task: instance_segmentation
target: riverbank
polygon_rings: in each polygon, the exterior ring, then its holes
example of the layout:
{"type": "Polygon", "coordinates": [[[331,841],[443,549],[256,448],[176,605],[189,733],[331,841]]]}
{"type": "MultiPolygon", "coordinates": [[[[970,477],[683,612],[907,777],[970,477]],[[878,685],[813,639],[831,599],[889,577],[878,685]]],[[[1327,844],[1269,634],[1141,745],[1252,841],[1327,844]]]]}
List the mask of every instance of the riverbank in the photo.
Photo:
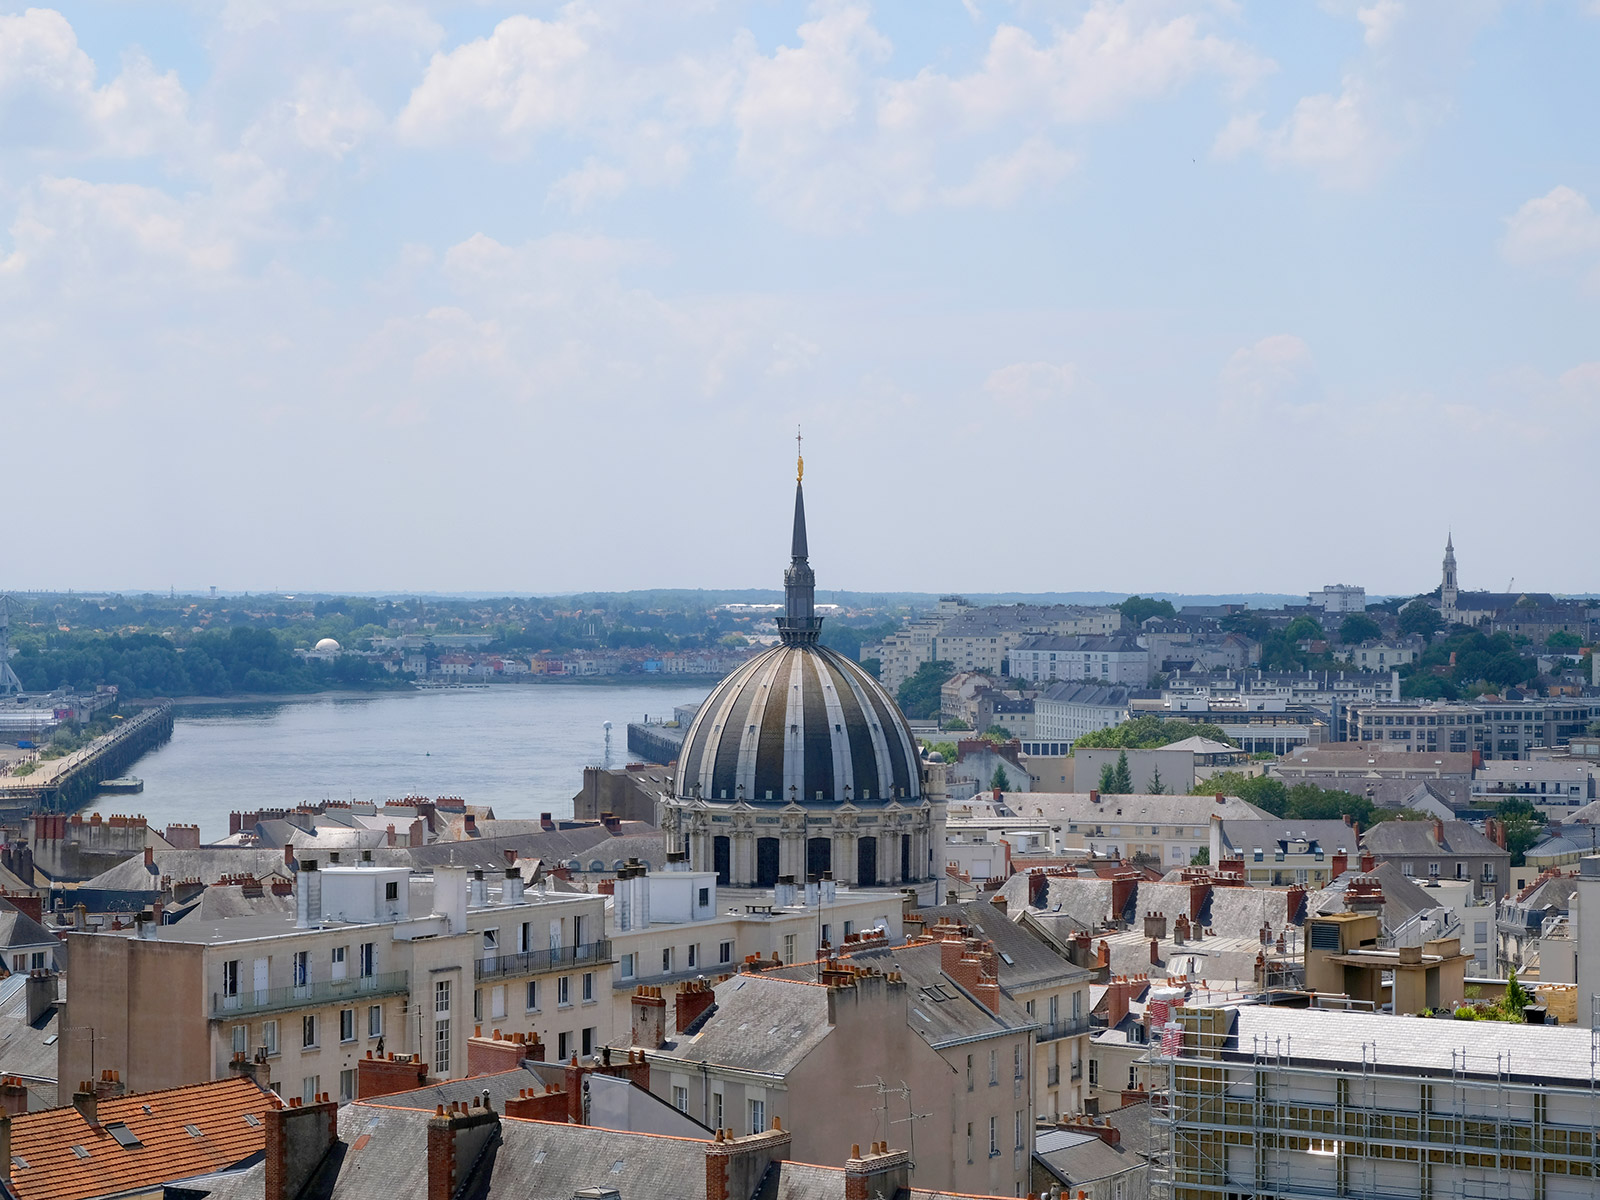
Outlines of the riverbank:
{"type": "Polygon", "coordinates": [[[162,699],[138,699],[127,702],[130,707],[142,707],[167,702],[186,708],[236,704],[289,703],[323,699],[341,701],[409,696],[465,694],[487,690],[506,691],[527,687],[657,688],[666,690],[703,687],[709,689],[722,679],[721,675],[684,675],[648,676],[533,677],[525,681],[476,681],[458,688],[450,687],[320,690],[304,692],[238,693],[234,694],[179,696],[162,699]]]}

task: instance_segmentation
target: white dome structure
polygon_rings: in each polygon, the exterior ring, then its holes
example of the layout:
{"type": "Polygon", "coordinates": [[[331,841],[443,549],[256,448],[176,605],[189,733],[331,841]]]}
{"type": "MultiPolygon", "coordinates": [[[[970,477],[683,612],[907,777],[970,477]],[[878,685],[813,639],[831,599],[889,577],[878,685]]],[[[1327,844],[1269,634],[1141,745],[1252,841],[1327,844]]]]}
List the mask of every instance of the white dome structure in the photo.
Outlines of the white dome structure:
{"type": "Polygon", "coordinates": [[[339,642],[331,637],[327,637],[319,640],[315,645],[315,651],[323,653],[340,652],[341,646],[339,642]]]}

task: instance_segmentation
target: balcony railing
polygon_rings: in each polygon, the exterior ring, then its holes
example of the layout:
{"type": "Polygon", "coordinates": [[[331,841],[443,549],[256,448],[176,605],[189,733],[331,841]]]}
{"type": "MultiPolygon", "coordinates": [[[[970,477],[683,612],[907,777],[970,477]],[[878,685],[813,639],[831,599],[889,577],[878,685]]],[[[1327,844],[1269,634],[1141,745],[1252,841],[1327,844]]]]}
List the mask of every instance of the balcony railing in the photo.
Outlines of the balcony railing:
{"type": "Polygon", "coordinates": [[[353,1000],[405,992],[408,988],[408,972],[402,971],[266,989],[241,991],[235,994],[213,993],[212,1019],[224,1019],[258,1013],[324,1005],[344,1000],[353,1000]]]}
{"type": "Polygon", "coordinates": [[[478,959],[474,967],[475,979],[480,980],[516,975],[537,974],[560,969],[604,964],[614,960],[610,940],[601,940],[567,947],[497,955],[478,959]]]}
{"type": "Polygon", "coordinates": [[[1059,1065],[1047,1067],[1047,1087],[1055,1087],[1059,1085],[1060,1081],[1060,1069],[1059,1065]]]}
{"type": "Polygon", "coordinates": [[[1087,1033],[1091,1027],[1087,1015],[1076,1019],[1066,1018],[1051,1022],[1042,1022],[1035,1039],[1041,1042],[1087,1033]]]}

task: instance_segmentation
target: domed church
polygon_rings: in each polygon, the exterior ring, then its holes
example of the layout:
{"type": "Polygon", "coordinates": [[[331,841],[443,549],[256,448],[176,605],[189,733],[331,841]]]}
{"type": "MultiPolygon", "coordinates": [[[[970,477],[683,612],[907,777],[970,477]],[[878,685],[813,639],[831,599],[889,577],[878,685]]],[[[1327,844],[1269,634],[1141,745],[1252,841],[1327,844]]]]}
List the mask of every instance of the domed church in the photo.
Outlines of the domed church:
{"type": "Polygon", "coordinates": [[[808,560],[801,459],[798,466],[790,565],[785,573],[786,610],[777,620],[781,643],[750,660],[725,678],[703,702],[683,741],[671,795],[663,806],[662,823],[672,842],[685,847],[694,870],[715,870],[722,885],[771,887],[787,876],[800,883],[830,873],[836,882],[861,887],[909,886],[933,880],[943,864],[944,797],[927,795],[916,740],[892,696],[857,663],[818,643],[822,620],[815,613],[815,577],[808,560]]]}

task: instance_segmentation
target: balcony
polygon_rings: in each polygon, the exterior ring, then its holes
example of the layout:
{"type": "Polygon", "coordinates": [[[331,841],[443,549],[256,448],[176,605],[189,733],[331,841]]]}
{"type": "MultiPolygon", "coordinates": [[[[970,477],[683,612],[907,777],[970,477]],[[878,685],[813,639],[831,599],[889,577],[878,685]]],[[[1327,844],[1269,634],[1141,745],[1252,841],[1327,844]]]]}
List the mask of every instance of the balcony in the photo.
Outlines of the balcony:
{"type": "Polygon", "coordinates": [[[1076,1019],[1066,1018],[1051,1022],[1042,1022],[1036,1034],[1036,1041],[1041,1042],[1051,1041],[1061,1038],[1087,1033],[1090,1027],[1089,1017],[1085,1016],[1076,1019]]]}
{"type": "Polygon", "coordinates": [[[253,1014],[302,1008],[402,993],[408,991],[408,972],[401,971],[283,987],[246,991],[231,995],[213,993],[212,1019],[222,1020],[253,1014]]]}
{"type": "Polygon", "coordinates": [[[1060,1069],[1059,1065],[1055,1065],[1047,1067],[1047,1087],[1054,1087],[1059,1086],[1060,1080],[1060,1069]]]}
{"type": "Polygon", "coordinates": [[[614,961],[609,939],[572,946],[500,955],[480,959],[474,963],[474,977],[478,981],[512,976],[538,974],[560,969],[599,965],[614,961]]]}

